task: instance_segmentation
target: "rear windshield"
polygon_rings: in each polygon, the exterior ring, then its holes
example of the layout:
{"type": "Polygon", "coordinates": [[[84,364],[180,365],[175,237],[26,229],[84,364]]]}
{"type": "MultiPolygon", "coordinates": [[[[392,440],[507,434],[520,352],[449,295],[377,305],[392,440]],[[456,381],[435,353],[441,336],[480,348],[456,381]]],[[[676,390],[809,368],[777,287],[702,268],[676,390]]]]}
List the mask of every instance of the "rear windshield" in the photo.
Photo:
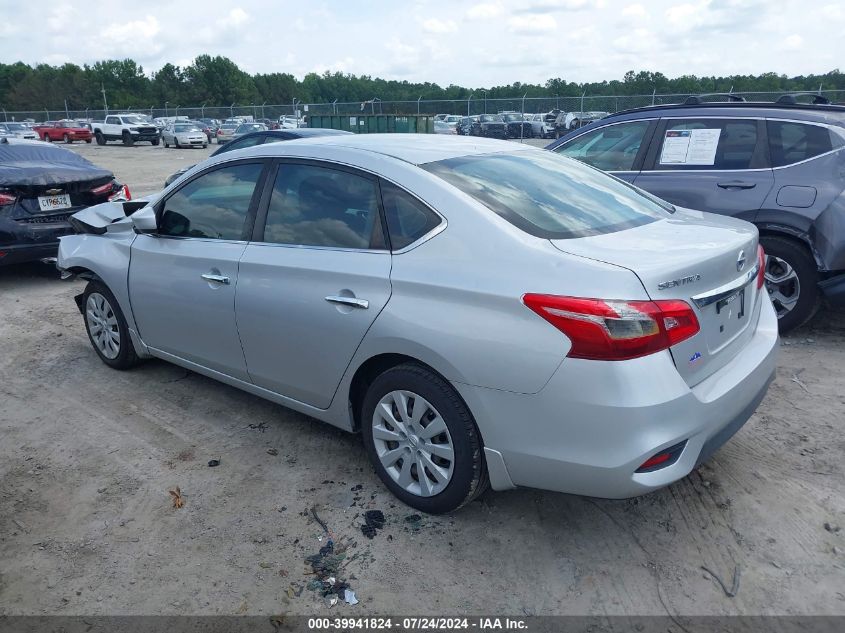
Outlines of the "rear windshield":
{"type": "Polygon", "coordinates": [[[534,236],[550,239],[568,239],[608,233],[643,225],[669,216],[669,211],[655,201],[640,194],[635,188],[577,161],[544,151],[522,151],[512,153],[490,154],[460,157],[424,164],[422,168],[443,179],[480,202],[517,227],[534,236]]]}

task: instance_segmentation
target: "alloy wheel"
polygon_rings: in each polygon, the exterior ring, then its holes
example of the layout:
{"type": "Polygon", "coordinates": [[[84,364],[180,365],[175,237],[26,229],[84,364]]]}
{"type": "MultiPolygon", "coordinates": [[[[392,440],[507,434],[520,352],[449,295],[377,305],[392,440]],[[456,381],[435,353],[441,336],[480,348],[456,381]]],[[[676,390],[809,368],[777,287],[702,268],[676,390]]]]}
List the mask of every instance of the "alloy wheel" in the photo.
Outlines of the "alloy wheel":
{"type": "Polygon", "coordinates": [[[767,290],[773,305],[779,318],[792,311],[798,303],[800,296],[800,283],[796,270],[786,261],[773,255],[765,254],[764,274],[767,290]]]}
{"type": "Polygon", "coordinates": [[[101,354],[106,358],[112,360],[120,354],[120,333],[117,318],[108,300],[102,294],[94,292],[89,295],[86,304],[86,318],[91,339],[101,354]]]}
{"type": "Polygon", "coordinates": [[[376,455],[389,476],[406,491],[417,496],[430,497],[439,494],[448,486],[454,471],[454,449],[447,425],[437,410],[426,400],[414,392],[398,389],[383,396],[375,408],[372,423],[372,431],[376,455]]]}

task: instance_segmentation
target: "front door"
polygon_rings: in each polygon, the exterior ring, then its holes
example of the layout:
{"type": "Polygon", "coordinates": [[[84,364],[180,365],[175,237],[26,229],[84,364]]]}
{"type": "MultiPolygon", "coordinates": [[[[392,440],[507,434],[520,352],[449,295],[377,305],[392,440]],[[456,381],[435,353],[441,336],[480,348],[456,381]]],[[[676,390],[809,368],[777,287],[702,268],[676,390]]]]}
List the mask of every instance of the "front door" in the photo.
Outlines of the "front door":
{"type": "Polygon", "coordinates": [[[259,227],[266,216],[262,235],[247,247],[241,259],[236,305],[237,318],[249,375],[255,384],[316,407],[327,408],[361,340],[389,298],[391,256],[386,247],[380,212],[379,188],[375,179],[360,172],[304,162],[282,162],[278,167],[266,212],[259,214],[259,227]]]}
{"type": "Polygon", "coordinates": [[[753,221],[773,185],[774,177],[769,165],[764,122],[752,119],[706,118],[665,119],[661,125],[646,164],[634,181],[635,185],[673,204],[687,208],[733,216],[753,221]]]}
{"type": "Polygon", "coordinates": [[[214,169],[192,179],[166,198],[157,210],[159,228],[155,235],[140,235],[133,241],[129,273],[129,286],[132,308],[141,339],[150,347],[243,380],[249,380],[235,322],[235,296],[238,280],[238,263],[245,250],[247,237],[252,231],[263,162],[239,163],[214,169]]]}

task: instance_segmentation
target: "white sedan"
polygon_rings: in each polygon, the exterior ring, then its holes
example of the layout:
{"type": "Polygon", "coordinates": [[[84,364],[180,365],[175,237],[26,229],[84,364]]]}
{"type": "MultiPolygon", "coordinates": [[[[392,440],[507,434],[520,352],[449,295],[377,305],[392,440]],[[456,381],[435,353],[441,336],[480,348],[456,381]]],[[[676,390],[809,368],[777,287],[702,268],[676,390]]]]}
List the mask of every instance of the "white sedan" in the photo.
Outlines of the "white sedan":
{"type": "Polygon", "coordinates": [[[208,138],[202,130],[200,126],[190,123],[175,123],[165,128],[162,133],[162,139],[166,149],[172,145],[177,148],[184,147],[199,147],[206,148],[208,144],[208,138]]]}

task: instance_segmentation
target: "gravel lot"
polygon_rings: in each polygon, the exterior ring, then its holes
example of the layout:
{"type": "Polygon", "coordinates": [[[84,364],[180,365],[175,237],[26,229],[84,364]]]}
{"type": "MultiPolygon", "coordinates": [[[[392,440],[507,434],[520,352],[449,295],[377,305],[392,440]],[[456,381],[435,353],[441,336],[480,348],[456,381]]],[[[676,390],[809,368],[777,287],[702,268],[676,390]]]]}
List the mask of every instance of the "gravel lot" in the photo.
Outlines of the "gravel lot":
{"type": "MultiPolygon", "coordinates": [[[[810,325],[783,340],[778,377],[754,418],[704,466],[672,487],[635,500],[607,501],[530,490],[490,493],[453,516],[408,518],[413,512],[386,493],[368,463],[360,439],[175,366],[153,360],[129,372],[110,371],[91,350],[72,297],[83,289],[83,281],[61,282],[51,267],[39,264],[0,269],[0,614],[328,614],[324,600],[304,586],[313,577],[305,560],[327,542],[325,533],[310,511],[313,506],[336,540],[350,545],[338,577],[349,581],[362,603],[333,607],[334,616],[378,613],[461,614],[493,612],[516,614],[845,614],[845,444],[845,313],[824,310],[810,325]],[[382,509],[388,522],[371,541],[358,528],[367,509],[382,509]],[[701,566],[717,574],[730,589],[736,569],[741,573],[738,595],[729,598],[701,566]],[[186,506],[174,510],[168,490],[180,486],[186,506]]],[[[71,148],[112,171],[138,196],[158,191],[168,173],[198,161],[213,150],[75,145],[71,148]]]]}

